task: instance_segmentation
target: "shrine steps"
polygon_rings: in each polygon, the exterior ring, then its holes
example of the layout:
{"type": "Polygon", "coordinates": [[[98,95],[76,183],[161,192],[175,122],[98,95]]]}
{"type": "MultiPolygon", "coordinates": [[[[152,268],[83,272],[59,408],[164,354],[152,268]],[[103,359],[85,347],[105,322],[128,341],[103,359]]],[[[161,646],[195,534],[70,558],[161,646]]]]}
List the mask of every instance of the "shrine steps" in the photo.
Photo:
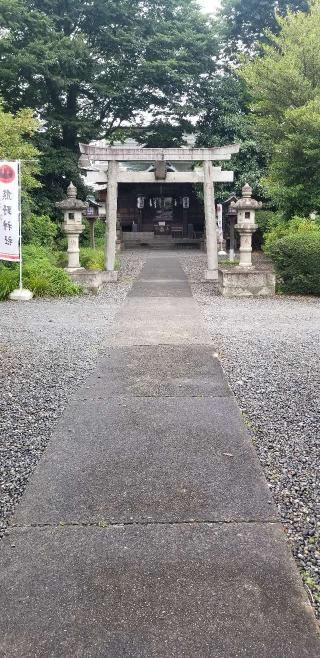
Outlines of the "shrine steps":
{"type": "Polygon", "coordinates": [[[124,234],[123,239],[123,245],[125,249],[146,248],[160,250],[172,250],[181,247],[201,249],[202,241],[200,238],[193,239],[189,238],[173,238],[170,236],[155,236],[152,234],[138,234],[130,233],[128,234],[124,234]]]}

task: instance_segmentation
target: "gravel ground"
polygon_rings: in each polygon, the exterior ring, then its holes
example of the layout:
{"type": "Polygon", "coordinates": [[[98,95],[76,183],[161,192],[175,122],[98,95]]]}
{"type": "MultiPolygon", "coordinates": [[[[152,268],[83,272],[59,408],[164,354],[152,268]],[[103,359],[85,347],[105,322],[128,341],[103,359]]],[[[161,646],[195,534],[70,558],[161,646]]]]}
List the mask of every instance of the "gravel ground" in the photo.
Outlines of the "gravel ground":
{"type": "Polygon", "coordinates": [[[0,352],[1,366],[0,375],[1,397],[0,434],[0,534],[4,532],[7,521],[23,492],[29,477],[47,444],[54,424],[62,413],[71,391],[80,384],[97,362],[99,352],[106,344],[106,332],[143,264],[143,256],[137,252],[126,252],[121,258],[120,283],[106,287],[98,296],[86,296],[53,300],[38,299],[26,304],[11,302],[0,303],[0,352]]]}
{"type": "MultiPolygon", "coordinates": [[[[313,298],[285,297],[267,300],[227,300],[215,295],[212,283],[201,283],[205,267],[205,255],[199,252],[179,252],[181,262],[191,280],[193,291],[206,319],[231,386],[251,430],[254,443],[284,524],[290,544],[304,578],[311,601],[320,615],[319,575],[320,567],[317,551],[317,488],[319,428],[320,341],[320,302],[313,298]]],[[[106,332],[140,269],[146,255],[142,252],[126,252],[121,257],[122,266],[120,284],[107,286],[99,296],[54,300],[35,300],[30,304],[0,303],[1,408],[0,425],[0,532],[5,530],[7,520],[24,490],[28,479],[46,446],[54,425],[66,405],[70,392],[79,385],[94,366],[107,341],[106,332]]]]}
{"type": "Polygon", "coordinates": [[[250,429],[257,452],[281,516],[289,542],[303,577],[311,601],[320,617],[319,503],[320,373],[320,302],[317,298],[295,297],[278,297],[274,299],[225,299],[214,294],[213,284],[201,282],[206,265],[205,255],[196,251],[180,255],[181,263],[190,278],[194,295],[200,306],[207,323],[231,386],[250,429]]]}

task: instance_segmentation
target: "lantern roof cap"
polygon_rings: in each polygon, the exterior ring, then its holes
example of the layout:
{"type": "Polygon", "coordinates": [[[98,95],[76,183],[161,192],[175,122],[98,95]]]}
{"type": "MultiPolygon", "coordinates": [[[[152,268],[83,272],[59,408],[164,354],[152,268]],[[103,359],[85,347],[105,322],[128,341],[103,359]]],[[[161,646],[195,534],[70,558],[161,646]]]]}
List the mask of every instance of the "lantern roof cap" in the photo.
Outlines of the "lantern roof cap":
{"type": "Polygon", "coordinates": [[[252,197],[252,193],[253,191],[251,186],[247,183],[246,182],[242,189],[242,196],[245,197],[252,197]]]}
{"type": "Polygon", "coordinates": [[[235,202],[231,202],[230,208],[238,210],[257,210],[261,208],[263,204],[252,198],[252,188],[247,182],[242,189],[242,198],[235,202]]]}
{"type": "Polygon", "coordinates": [[[72,181],[71,181],[67,189],[67,196],[70,198],[76,198],[77,194],[77,189],[74,185],[72,181]]]}
{"type": "Polygon", "coordinates": [[[55,204],[57,208],[61,209],[63,211],[77,211],[75,210],[84,211],[88,207],[88,203],[76,198],[77,193],[77,189],[71,181],[67,189],[67,198],[55,204]]]}

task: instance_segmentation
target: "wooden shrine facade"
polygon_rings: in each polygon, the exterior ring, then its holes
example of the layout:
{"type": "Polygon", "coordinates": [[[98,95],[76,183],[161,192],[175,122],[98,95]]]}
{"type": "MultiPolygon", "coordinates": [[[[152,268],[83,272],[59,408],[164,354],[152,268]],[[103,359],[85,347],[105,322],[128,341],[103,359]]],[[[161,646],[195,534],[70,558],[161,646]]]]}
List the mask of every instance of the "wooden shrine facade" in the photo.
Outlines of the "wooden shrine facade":
{"type": "MultiPolygon", "coordinates": [[[[154,184],[127,184],[121,183],[118,190],[118,219],[123,233],[164,234],[172,237],[179,234],[182,238],[198,237],[202,237],[205,229],[204,204],[197,194],[193,185],[189,183],[182,183],[178,186],[172,184],[164,185],[160,183],[154,184]]],[[[107,189],[98,192],[98,201],[106,206],[107,196],[107,189]]]]}

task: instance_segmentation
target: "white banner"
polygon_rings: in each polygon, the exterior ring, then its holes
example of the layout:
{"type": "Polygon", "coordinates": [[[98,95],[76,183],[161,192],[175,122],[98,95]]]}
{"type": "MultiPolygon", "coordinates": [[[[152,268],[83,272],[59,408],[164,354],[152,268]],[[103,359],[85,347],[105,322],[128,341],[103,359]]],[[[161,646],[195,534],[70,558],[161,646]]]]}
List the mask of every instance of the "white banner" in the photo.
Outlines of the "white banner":
{"type": "Polygon", "coordinates": [[[0,161],[0,260],[20,262],[20,223],[19,176],[19,161],[0,161]]]}
{"type": "Polygon", "coordinates": [[[222,242],[223,240],[223,209],[222,204],[217,204],[217,223],[219,240],[222,242]]]}

